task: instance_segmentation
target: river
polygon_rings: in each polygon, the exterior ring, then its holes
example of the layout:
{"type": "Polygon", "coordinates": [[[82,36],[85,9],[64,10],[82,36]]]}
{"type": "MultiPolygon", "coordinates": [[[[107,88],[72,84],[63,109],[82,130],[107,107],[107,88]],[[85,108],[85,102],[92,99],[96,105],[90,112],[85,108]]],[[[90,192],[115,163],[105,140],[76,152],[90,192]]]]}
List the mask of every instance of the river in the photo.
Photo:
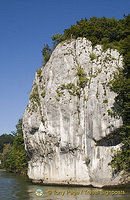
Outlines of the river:
{"type": "Polygon", "coordinates": [[[23,176],[17,175],[19,174],[10,173],[0,170],[0,200],[52,200],[129,200],[130,198],[130,191],[127,191],[129,190],[125,188],[107,189],[103,189],[88,187],[72,187],[48,186],[36,185],[32,184],[30,180],[23,176]]]}

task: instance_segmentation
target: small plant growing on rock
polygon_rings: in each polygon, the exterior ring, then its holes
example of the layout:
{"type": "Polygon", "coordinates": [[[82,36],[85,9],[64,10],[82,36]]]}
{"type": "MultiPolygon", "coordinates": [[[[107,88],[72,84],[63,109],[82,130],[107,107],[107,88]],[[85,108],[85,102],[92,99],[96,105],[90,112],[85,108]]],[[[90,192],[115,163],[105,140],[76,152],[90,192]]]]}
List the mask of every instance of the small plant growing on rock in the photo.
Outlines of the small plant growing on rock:
{"type": "Polygon", "coordinates": [[[68,89],[72,89],[76,87],[75,86],[74,83],[70,83],[66,85],[67,90],[68,89]]]}
{"type": "Polygon", "coordinates": [[[113,110],[107,110],[109,116],[110,115],[112,116],[116,114],[115,113],[113,110]]]}
{"type": "Polygon", "coordinates": [[[60,102],[59,101],[61,100],[57,97],[55,97],[56,101],[60,102]]]}
{"type": "Polygon", "coordinates": [[[29,98],[31,100],[34,102],[36,102],[39,106],[40,102],[38,90],[38,86],[35,86],[32,91],[29,98]]]}
{"type": "Polygon", "coordinates": [[[42,76],[41,75],[42,70],[40,69],[39,69],[36,71],[38,76],[42,76]]]}
{"type": "Polygon", "coordinates": [[[86,77],[86,73],[85,72],[81,66],[77,66],[77,73],[76,74],[78,77],[77,85],[78,85],[82,88],[84,88],[86,86],[89,79],[86,77]]]}
{"type": "Polygon", "coordinates": [[[108,103],[108,100],[106,99],[102,101],[104,102],[102,103],[108,103]]]}
{"type": "Polygon", "coordinates": [[[56,91],[59,97],[60,97],[65,93],[63,92],[58,88],[56,91]]]}
{"type": "Polygon", "coordinates": [[[97,56],[93,53],[91,53],[90,56],[91,61],[97,58],[97,56]]]}
{"type": "Polygon", "coordinates": [[[38,69],[36,72],[40,82],[41,82],[42,78],[41,72],[42,74],[42,69],[38,69]]]}
{"type": "Polygon", "coordinates": [[[41,95],[44,99],[45,96],[45,92],[42,92],[41,95]]]}
{"type": "MultiPolygon", "coordinates": [[[[70,95],[77,96],[75,95],[80,96],[80,90],[81,88],[77,86],[76,87],[74,83],[69,83],[67,84],[63,84],[60,86],[60,90],[64,90],[67,89],[70,95]]],[[[59,91],[59,89],[57,90],[58,96],[64,94],[63,92],[59,91]]]]}

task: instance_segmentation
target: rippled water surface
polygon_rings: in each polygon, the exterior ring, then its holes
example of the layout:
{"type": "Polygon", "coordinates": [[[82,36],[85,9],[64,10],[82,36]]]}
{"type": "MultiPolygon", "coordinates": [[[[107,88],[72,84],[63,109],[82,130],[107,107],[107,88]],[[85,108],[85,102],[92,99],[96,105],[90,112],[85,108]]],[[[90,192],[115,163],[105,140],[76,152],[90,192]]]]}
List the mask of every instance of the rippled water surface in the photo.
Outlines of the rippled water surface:
{"type": "Polygon", "coordinates": [[[46,186],[34,185],[25,177],[16,174],[10,173],[5,172],[1,170],[0,173],[0,200],[51,200],[129,200],[130,198],[130,192],[129,190],[125,188],[107,189],[102,189],[86,187],[68,187],[50,186],[46,186]],[[36,192],[37,189],[41,189],[43,191],[43,195],[41,194],[43,196],[36,196],[35,192],[36,192]]]}

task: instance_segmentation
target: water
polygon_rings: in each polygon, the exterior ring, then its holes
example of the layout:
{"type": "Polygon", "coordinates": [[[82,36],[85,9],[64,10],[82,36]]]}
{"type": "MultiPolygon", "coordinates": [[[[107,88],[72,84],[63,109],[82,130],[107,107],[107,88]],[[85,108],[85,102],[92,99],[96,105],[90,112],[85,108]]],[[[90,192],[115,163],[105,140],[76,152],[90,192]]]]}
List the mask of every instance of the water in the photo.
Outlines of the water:
{"type": "Polygon", "coordinates": [[[0,200],[51,200],[129,200],[130,198],[130,193],[127,188],[106,189],[102,189],[86,187],[69,187],[49,186],[33,185],[27,178],[16,174],[10,173],[5,172],[1,170],[0,173],[0,200]],[[38,188],[42,190],[43,191],[43,195],[39,197],[35,193],[38,188]]]}

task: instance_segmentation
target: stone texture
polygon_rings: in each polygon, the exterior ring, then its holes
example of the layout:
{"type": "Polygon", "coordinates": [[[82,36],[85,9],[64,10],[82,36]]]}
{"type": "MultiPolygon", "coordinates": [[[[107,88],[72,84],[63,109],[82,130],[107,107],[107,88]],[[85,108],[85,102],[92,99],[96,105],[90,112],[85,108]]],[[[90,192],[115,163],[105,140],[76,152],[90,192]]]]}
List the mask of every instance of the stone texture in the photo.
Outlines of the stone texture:
{"type": "Polygon", "coordinates": [[[60,43],[53,52],[47,64],[41,69],[40,73],[36,73],[35,78],[30,96],[29,104],[26,109],[23,116],[23,130],[26,150],[29,158],[29,165],[28,174],[29,178],[36,182],[55,184],[94,185],[93,186],[101,187],[105,185],[115,185],[119,183],[120,175],[115,175],[108,164],[111,160],[112,151],[120,147],[120,141],[114,137],[114,133],[122,126],[122,119],[118,117],[118,108],[114,100],[116,94],[110,90],[108,82],[109,83],[118,67],[122,67],[122,58],[116,50],[111,50],[109,49],[105,52],[102,51],[102,47],[98,45],[92,48],[91,42],[83,38],[79,38],[75,41],[74,39],[60,43]],[[85,86],[79,88],[78,82],[80,77],[86,77],[88,80],[85,86]],[[78,65],[84,70],[84,74],[80,76],[77,75],[78,65]],[[73,86],[69,90],[68,86],[73,83],[73,86]],[[112,110],[114,114],[110,114],[108,110],[112,110]],[[76,88],[79,93],[76,93],[76,88]]]}

